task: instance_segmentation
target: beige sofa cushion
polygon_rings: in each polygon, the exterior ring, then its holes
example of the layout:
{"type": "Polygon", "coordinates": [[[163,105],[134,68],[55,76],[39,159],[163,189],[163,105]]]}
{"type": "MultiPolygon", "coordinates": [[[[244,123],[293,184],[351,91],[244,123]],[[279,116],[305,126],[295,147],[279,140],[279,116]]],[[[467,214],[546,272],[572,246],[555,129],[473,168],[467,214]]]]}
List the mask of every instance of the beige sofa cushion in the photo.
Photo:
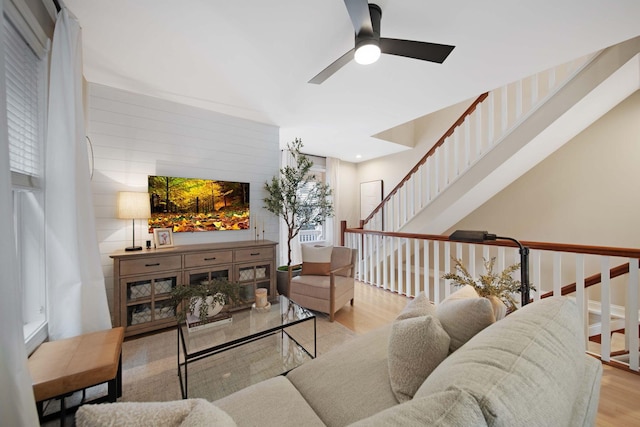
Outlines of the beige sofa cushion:
{"type": "Polygon", "coordinates": [[[143,427],[152,425],[156,426],[177,427],[201,427],[212,425],[226,427],[236,426],[234,420],[223,410],[211,403],[203,399],[189,399],[180,401],[158,402],[132,402],[91,404],[81,406],[76,413],[75,419],[77,427],[143,427]]]}
{"type": "Polygon", "coordinates": [[[426,397],[444,390],[464,390],[477,400],[489,425],[498,426],[526,425],[530,426],[569,425],[578,391],[585,375],[585,347],[582,328],[575,303],[563,297],[555,297],[535,302],[517,311],[474,336],[463,348],[447,357],[428,377],[413,398],[426,397]]]}
{"type": "Polygon", "coordinates": [[[444,329],[451,338],[450,347],[451,354],[463,345],[476,334],[488,326],[495,323],[495,317],[492,305],[488,299],[479,297],[476,291],[471,286],[467,285],[452,294],[436,306],[436,314],[444,329]]]}
{"type": "Polygon", "coordinates": [[[443,329],[438,319],[432,316],[421,316],[394,322],[389,339],[389,354],[388,358],[389,376],[392,389],[399,402],[409,401],[427,377],[448,355],[450,339],[448,335],[443,329]]]}
{"type": "Polygon", "coordinates": [[[329,275],[331,268],[331,261],[333,246],[323,246],[301,245],[302,259],[302,270],[301,275],[329,275]]]}
{"type": "Polygon", "coordinates": [[[391,325],[386,326],[355,338],[327,353],[291,371],[287,377],[326,425],[331,426],[343,426],[370,416],[398,404],[390,385],[387,360],[388,341],[391,325]]]}
{"type": "Polygon", "coordinates": [[[239,426],[283,427],[290,426],[325,426],[292,384],[284,376],[278,376],[250,386],[214,402],[219,407],[229,414],[239,426]]]}
{"type": "Polygon", "coordinates": [[[432,394],[423,398],[415,398],[407,402],[388,409],[350,425],[352,427],[378,426],[382,427],[393,426],[413,427],[424,426],[465,426],[481,427],[487,424],[476,400],[466,392],[458,390],[450,390],[432,394]]]}

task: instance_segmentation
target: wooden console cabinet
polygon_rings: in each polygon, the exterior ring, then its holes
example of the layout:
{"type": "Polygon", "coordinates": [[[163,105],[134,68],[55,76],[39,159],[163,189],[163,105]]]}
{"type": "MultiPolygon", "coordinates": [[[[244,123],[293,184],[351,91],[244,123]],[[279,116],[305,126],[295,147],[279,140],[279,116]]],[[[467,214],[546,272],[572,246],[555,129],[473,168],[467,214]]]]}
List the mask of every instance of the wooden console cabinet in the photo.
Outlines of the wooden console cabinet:
{"type": "Polygon", "coordinates": [[[119,251],[109,256],[114,259],[114,312],[115,326],[124,326],[126,337],[168,327],[174,326],[176,321],[175,314],[170,302],[170,290],[177,286],[184,286],[215,278],[224,278],[241,287],[240,291],[245,303],[234,310],[249,307],[255,300],[255,288],[266,288],[270,302],[277,298],[276,287],[276,242],[261,240],[175,246],[171,248],[159,249],[146,249],[134,252],[119,251]]]}

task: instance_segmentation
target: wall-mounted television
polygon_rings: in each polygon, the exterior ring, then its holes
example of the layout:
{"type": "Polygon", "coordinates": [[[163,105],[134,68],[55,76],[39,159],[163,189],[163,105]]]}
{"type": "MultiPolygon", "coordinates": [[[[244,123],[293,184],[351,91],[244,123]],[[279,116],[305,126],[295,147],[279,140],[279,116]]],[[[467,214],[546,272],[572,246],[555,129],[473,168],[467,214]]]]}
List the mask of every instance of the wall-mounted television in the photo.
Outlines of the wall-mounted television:
{"type": "Polygon", "coordinates": [[[148,176],[148,191],[150,196],[151,210],[151,217],[148,222],[150,234],[156,228],[172,228],[174,232],[190,232],[236,230],[250,229],[249,183],[190,178],[163,176],[148,176]]]}

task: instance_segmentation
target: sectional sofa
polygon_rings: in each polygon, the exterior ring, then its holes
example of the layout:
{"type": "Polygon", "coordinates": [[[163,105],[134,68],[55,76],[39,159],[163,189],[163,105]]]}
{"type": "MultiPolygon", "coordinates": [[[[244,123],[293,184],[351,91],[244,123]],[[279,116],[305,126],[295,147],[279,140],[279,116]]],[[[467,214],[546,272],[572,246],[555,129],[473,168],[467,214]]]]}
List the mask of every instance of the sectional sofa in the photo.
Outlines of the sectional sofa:
{"type": "Polygon", "coordinates": [[[483,298],[468,298],[456,293],[436,307],[422,295],[413,300],[392,324],[358,337],[282,376],[263,381],[214,402],[197,399],[169,402],[86,405],[79,409],[75,419],[79,427],[105,425],[155,425],[320,426],[348,426],[430,425],[447,426],[589,426],[595,424],[602,367],[599,361],[585,354],[584,332],[575,303],[564,297],[555,297],[535,302],[496,322],[489,301],[483,298]]]}

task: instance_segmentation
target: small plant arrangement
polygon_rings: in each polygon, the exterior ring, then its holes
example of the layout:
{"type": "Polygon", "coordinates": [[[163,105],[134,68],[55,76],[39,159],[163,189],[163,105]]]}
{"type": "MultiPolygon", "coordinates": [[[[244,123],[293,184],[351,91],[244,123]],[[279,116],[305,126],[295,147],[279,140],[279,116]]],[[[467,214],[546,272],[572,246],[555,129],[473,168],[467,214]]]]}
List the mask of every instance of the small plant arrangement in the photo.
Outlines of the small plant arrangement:
{"type": "Polygon", "coordinates": [[[171,300],[176,310],[176,317],[180,323],[186,319],[187,313],[191,313],[201,319],[205,319],[208,315],[209,309],[213,309],[217,305],[223,306],[227,304],[231,306],[236,306],[244,301],[240,295],[240,286],[232,283],[225,279],[219,278],[215,278],[196,285],[177,286],[171,290],[171,300]]]}
{"type": "MultiPolygon", "coordinates": [[[[455,263],[455,273],[447,273],[442,276],[443,279],[452,280],[453,284],[457,286],[471,285],[481,297],[488,297],[493,296],[499,298],[507,307],[509,311],[517,310],[517,303],[513,295],[521,292],[521,281],[513,279],[512,275],[514,272],[520,269],[520,263],[515,264],[508,267],[499,274],[493,271],[495,264],[496,259],[494,256],[489,260],[483,259],[486,273],[478,278],[472,277],[460,259],[452,258],[455,263]]],[[[536,290],[532,285],[531,290],[536,290]]]]}

